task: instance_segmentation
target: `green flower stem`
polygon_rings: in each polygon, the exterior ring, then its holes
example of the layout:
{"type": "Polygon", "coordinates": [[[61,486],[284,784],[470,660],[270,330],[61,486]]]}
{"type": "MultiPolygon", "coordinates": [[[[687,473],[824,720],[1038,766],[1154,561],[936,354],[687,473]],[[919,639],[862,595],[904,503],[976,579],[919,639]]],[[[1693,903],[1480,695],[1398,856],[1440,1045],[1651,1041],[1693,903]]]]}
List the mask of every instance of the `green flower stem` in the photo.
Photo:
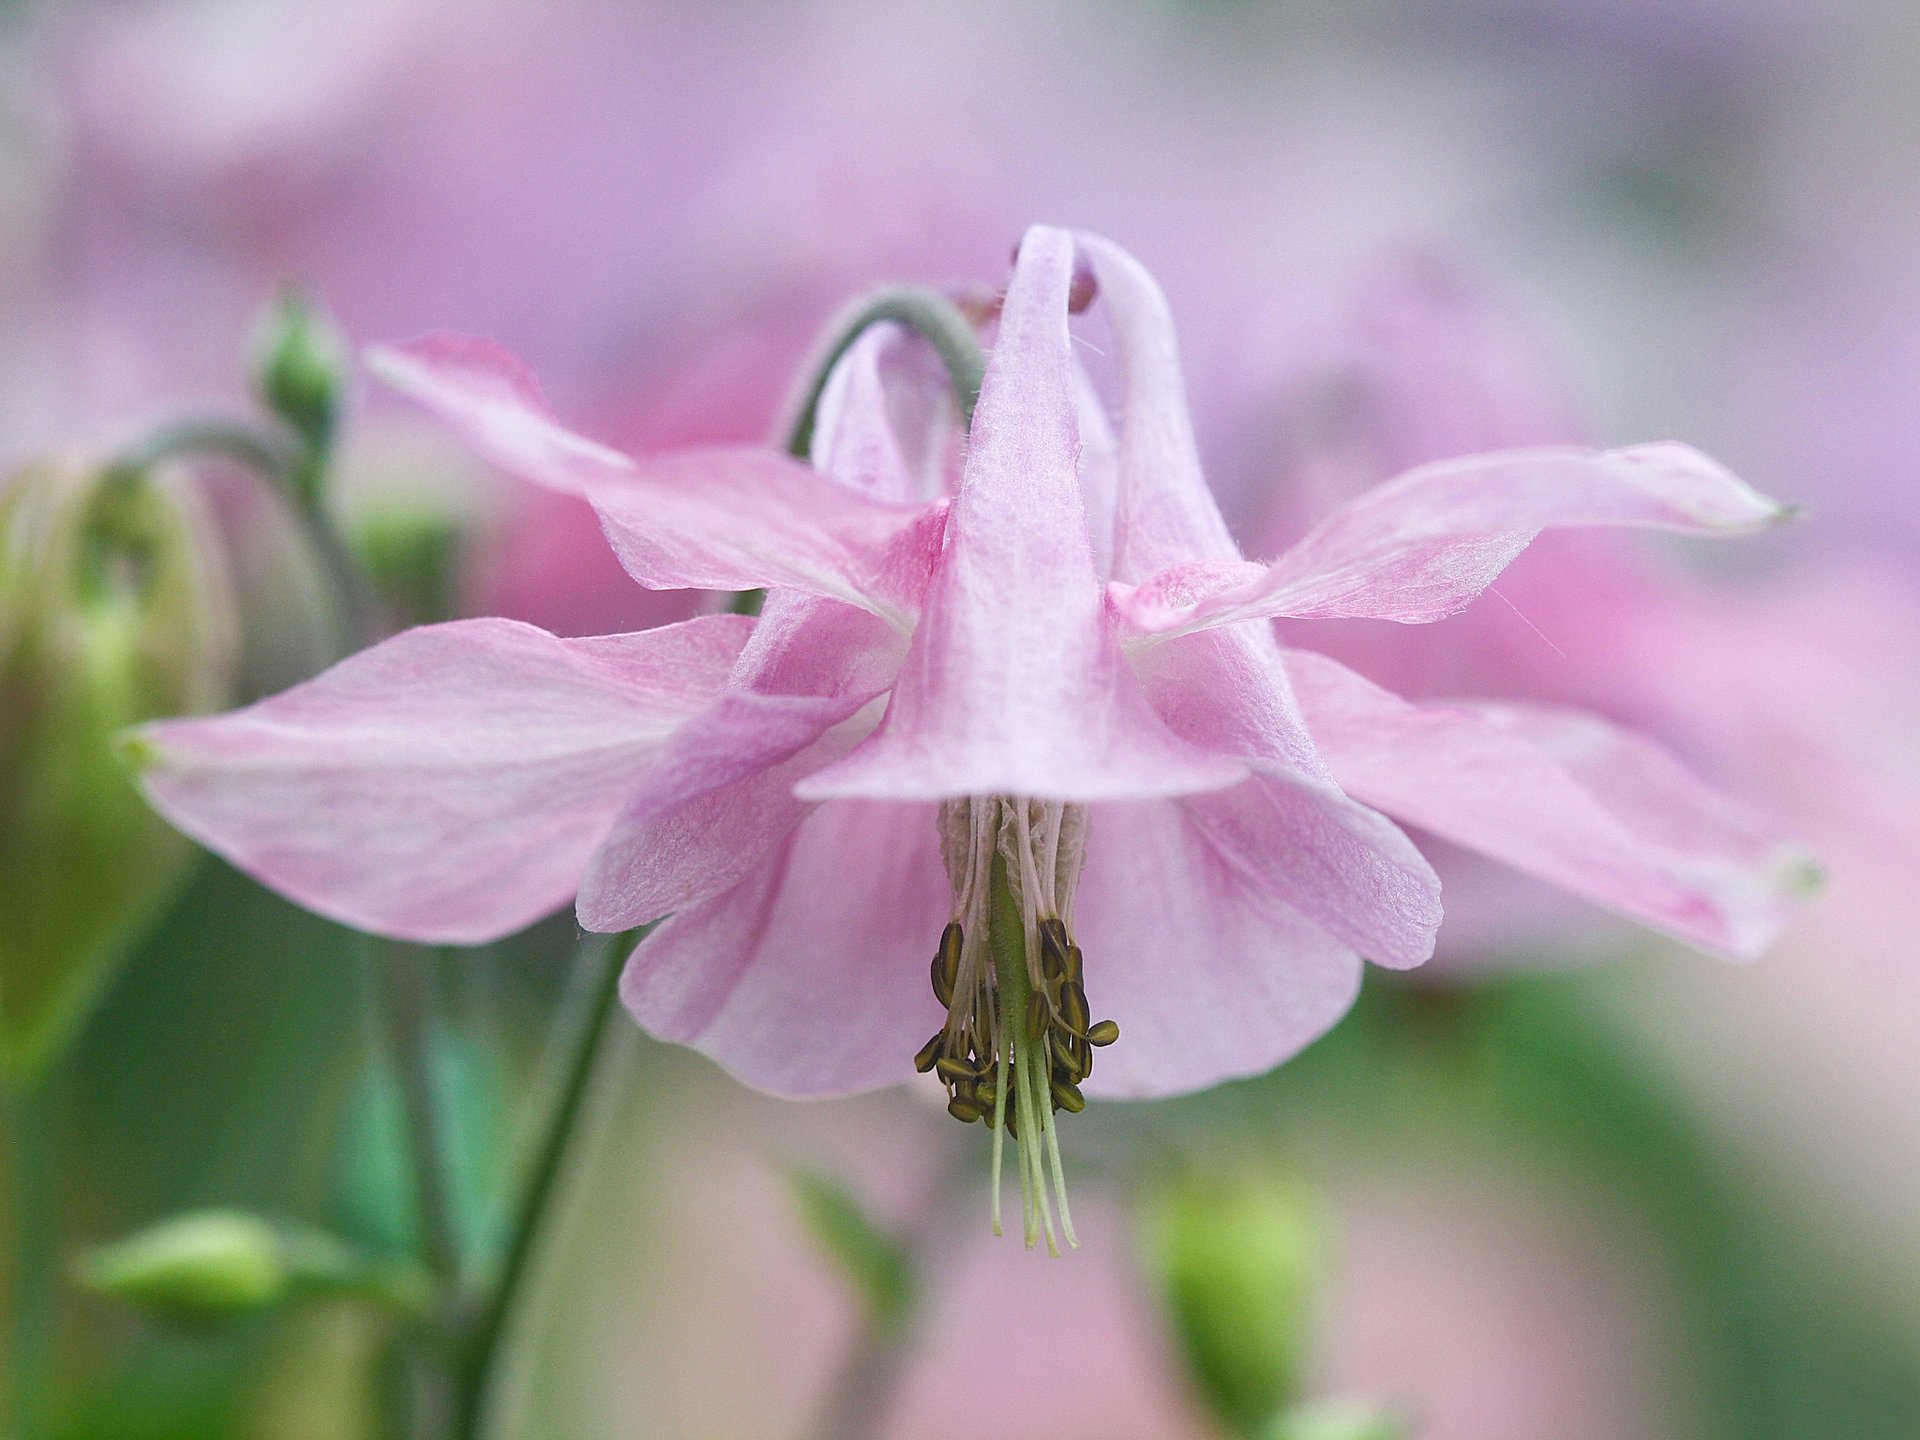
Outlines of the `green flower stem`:
{"type": "Polygon", "coordinates": [[[44,1078],[36,1085],[7,1092],[7,1119],[10,1148],[9,1196],[13,1243],[9,1258],[11,1305],[6,1329],[8,1434],[19,1440],[38,1440],[46,1431],[49,1381],[53,1365],[57,1250],[54,1193],[54,1124],[52,1088],[44,1078]]]}
{"type": "Polygon", "coordinates": [[[450,1325],[458,1324],[463,1273],[459,1232],[449,1178],[451,1155],[443,1125],[434,1072],[436,1002],[433,952],[415,947],[375,943],[374,972],[399,1089],[403,1119],[411,1155],[423,1255],[440,1288],[444,1317],[450,1325]]]}
{"type": "Polygon", "coordinates": [[[380,629],[376,598],[361,568],[324,506],[324,489],[312,472],[325,458],[270,431],[241,421],[215,418],[184,421],[164,428],[116,462],[115,469],[138,473],[171,459],[218,458],[243,466],[268,483],[300,529],[302,540],[321,570],[335,609],[336,652],[342,656],[377,637],[380,629]]]}
{"type": "MultiPolygon", "coordinates": [[[[458,1384],[457,1354],[465,1327],[463,1273],[450,1181],[450,1160],[435,1083],[433,1037],[435,1003],[433,963],[430,953],[399,946],[374,944],[372,955],[379,1016],[400,1087],[408,1152],[425,1259],[435,1279],[440,1335],[414,1338],[421,1390],[416,1397],[423,1433],[435,1433],[451,1412],[458,1384]]],[[[341,657],[380,638],[382,626],[371,585],[325,505],[327,451],[268,428],[217,418],[182,422],[162,430],[118,461],[115,468],[135,475],[171,459],[220,458],[249,469],[271,488],[297,524],[326,584],[334,608],[336,651],[341,657]]]]}
{"type": "MultiPolygon", "coordinates": [[[[789,454],[804,461],[810,457],[818,407],[834,366],[867,329],[878,323],[894,322],[913,330],[933,348],[946,369],[964,430],[970,430],[984,375],[985,357],[970,323],[955,305],[937,291],[923,287],[888,287],[856,303],[827,329],[826,338],[805,373],[809,379],[784,430],[783,445],[789,454]]],[[[731,613],[758,614],[765,592],[756,589],[736,594],[728,607],[731,613]]]]}
{"type": "Polygon", "coordinates": [[[604,1044],[617,1005],[619,981],[627,956],[644,931],[603,937],[586,959],[599,968],[591,1008],[574,1038],[561,1089],[537,1148],[507,1232],[506,1249],[498,1275],[482,1303],[459,1367],[452,1440],[481,1440],[488,1422],[498,1362],[523,1297],[566,1172],[574,1142],[594,1106],[604,1044]]]}
{"type": "Polygon", "coordinates": [[[984,375],[985,359],[971,325],[954,304],[936,291],[922,287],[888,287],[856,303],[828,329],[827,339],[807,373],[811,376],[786,435],[786,450],[797,458],[806,459],[810,454],[818,406],[834,366],[867,329],[878,323],[894,322],[913,330],[931,345],[947,370],[964,429],[970,430],[984,375]]]}

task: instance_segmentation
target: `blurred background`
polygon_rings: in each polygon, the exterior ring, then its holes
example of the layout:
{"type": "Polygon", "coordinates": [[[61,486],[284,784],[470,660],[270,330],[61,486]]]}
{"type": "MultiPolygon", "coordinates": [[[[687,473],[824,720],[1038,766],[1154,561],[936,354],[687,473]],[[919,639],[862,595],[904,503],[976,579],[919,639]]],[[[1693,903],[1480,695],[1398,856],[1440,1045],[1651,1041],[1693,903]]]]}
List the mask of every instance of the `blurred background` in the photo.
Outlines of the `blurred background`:
{"type": "MultiPolygon", "coordinates": [[[[1920,1436],[1920,180],[1920,8],[1839,0],[1460,0],[1456,3],[619,3],[615,0],[0,1],[0,469],[113,452],[176,417],[240,409],[257,318],[290,280],[328,310],[355,346],[441,327],[494,335],[532,363],[562,415],[627,448],[766,437],[819,328],[852,294],[887,279],[997,282],[1023,225],[1041,219],[1103,231],[1140,256],[1170,292],[1209,474],[1249,554],[1270,555],[1339,500],[1416,462],[1511,444],[1685,438],[1809,514],[1787,532],[1708,553],[1641,540],[1542,544],[1466,615],[1412,634],[1350,621],[1313,638],[1403,693],[1573,700],[1654,731],[1708,775],[1795,825],[1827,863],[1829,890],[1765,961],[1736,968],[1624,930],[1450,857],[1444,953],[1422,974],[1380,977],[1337,1031],[1274,1075],[1172,1103],[1093,1107],[1066,1135],[1084,1250],[1054,1263],[986,1233],[980,1148],[913,1091],[798,1107],[750,1094],[700,1058],[631,1033],[515,1359],[506,1435],[797,1438],[865,1405],[874,1435],[1154,1439],[1245,1434],[1249,1368],[1293,1397],[1386,1406],[1427,1440],[1920,1436]],[[886,1305],[834,1226],[877,1236],[913,1300],[886,1305]]],[[[403,1249],[411,1222],[390,1165],[395,1104],[362,1018],[363,967],[350,938],[202,858],[126,929],[83,1028],[43,1082],[59,1140],[39,1203],[62,1256],[196,1206],[241,1206],[403,1249]]],[[[692,613],[623,579],[585,505],[493,474],[402,408],[368,391],[347,414],[334,496],[398,619],[505,613],[574,635],[628,629],[692,613]]],[[[378,1327],[339,1304],[185,1327],[61,1286],[38,1384],[58,1436],[289,1437],[377,1434],[378,1327]]],[[[574,931],[564,916],[496,948],[435,956],[454,1004],[443,1059],[474,1216],[517,1166],[574,931]]],[[[235,474],[196,475],[226,560],[235,701],[312,673],[327,655],[318,585],[292,534],[235,474]]],[[[71,876],[74,894],[112,896],[135,859],[71,876]]]]}

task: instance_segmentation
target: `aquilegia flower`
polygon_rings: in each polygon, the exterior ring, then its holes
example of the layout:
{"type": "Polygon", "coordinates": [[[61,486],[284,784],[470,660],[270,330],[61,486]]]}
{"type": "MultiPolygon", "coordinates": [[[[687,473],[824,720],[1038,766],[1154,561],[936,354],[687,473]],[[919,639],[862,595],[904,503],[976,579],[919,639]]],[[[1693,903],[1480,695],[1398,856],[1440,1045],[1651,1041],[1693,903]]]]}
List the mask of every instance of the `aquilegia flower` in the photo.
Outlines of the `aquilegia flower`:
{"type": "Polygon", "coordinates": [[[1353,1001],[1363,958],[1401,968],[1429,957],[1441,912],[1438,880],[1391,813],[1711,950],[1751,954],[1780,924],[1803,862],[1773,830],[1643,741],[1588,716],[1516,706],[1410,706],[1317,654],[1278,645],[1268,616],[1435,620],[1469,603],[1543,527],[1600,523],[1736,534],[1783,513],[1712,462],[1680,445],[1511,452],[1423,468],[1359,498],[1267,567],[1240,559],[1198,467],[1166,304],[1146,271],[1106,240],[1040,227],[1022,241],[964,452],[905,331],[872,328],[840,360],[820,404],[810,466],[766,450],[704,450],[636,462],[560,428],[519,366],[490,343],[441,336],[383,353],[379,369],[507,470],[588,495],[626,569],[646,587],[770,591],[761,617],[715,616],[628,636],[566,642],[506,621],[462,621],[406,633],[249,710],[145,730],[146,791],[173,821],[276,889],[345,922],[407,939],[472,943],[516,929],[575,895],[582,924],[609,933],[669,916],[632,956],[622,994],[646,1029],[702,1049],[749,1083],[789,1096],[852,1092],[937,1070],[954,1114],[1017,1140],[1031,1244],[1062,1187],[1053,1115],[1096,1095],[1165,1095],[1271,1067],[1326,1029],[1353,1001]],[[1072,349],[1068,319],[1092,283],[1109,311],[1118,360],[1118,437],[1072,349]]]}

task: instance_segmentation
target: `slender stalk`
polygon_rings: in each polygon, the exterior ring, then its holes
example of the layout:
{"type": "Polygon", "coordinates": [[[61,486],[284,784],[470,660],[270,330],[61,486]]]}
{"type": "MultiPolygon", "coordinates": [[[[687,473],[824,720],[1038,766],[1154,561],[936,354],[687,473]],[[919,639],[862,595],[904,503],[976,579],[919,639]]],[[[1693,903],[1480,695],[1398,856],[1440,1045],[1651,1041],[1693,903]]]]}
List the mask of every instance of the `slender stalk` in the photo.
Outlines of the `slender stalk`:
{"type": "MultiPolygon", "coordinates": [[[[422,1434],[440,1433],[453,1415],[459,1384],[459,1357],[467,1323],[460,1238],[450,1180],[451,1154],[442,1124],[434,1061],[435,985],[431,954],[406,947],[372,944],[370,949],[380,1021],[399,1087],[423,1256],[439,1287],[438,1334],[412,1334],[403,1343],[412,1351],[419,1387],[413,1411],[422,1434]]],[[[216,457],[244,466],[268,484],[297,526],[321,573],[334,609],[336,653],[342,657],[380,637],[382,626],[373,589],[325,505],[326,449],[299,443],[294,437],[236,420],[217,418],[185,421],[166,428],[117,462],[117,468],[134,474],[175,458],[216,457]]]]}
{"type": "Polygon", "coordinates": [[[54,1119],[48,1079],[43,1076],[39,1084],[8,1093],[8,1126],[12,1152],[9,1181],[13,1244],[10,1257],[11,1311],[6,1333],[8,1406],[11,1418],[8,1434],[19,1440],[37,1440],[45,1433],[54,1344],[56,1254],[54,1189],[54,1119]]]}
{"type": "Polygon", "coordinates": [[[946,368],[958,407],[963,428],[969,431],[984,376],[985,359],[970,323],[952,302],[935,290],[922,287],[888,287],[854,304],[839,321],[829,327],[826,342],[805,373],[811,377],[796,406],[784,440],[789,453],[804,460],[810,453],[818,406],[834,365],[869,327],[892,321],[912,329],[930,344],[946,368]]]}
{"type": "Polygon", "coordinates": [[[188,420],[164,428],[118,461],[115,468],[140,472],[169,460],[197,457],[220,458],[241,465],[267,481],[301,531],[302,539],[320,568],[336,611],[336,639],[340,655],[378,636],[378,605],[371,587],[339,531],[324,510],[323,491],[310,470],[322,458],[309,455],[272,432],[240,421],[216,418],[188,420]]]}
{"type": "MultiPolygon", "coordinates": [[[[894,322],[912,329],[932,346],[948,373],[964,431],[970,429],[984,376],[985,358],[969,321],[950,300],[930,288],[903,286],[883,289],[850,307],[843,317],[831,324],[813,362],[803,373],[810,377],[792,407],[792,417],[783,430],[782,442],[788,453],[802,460],[810,458],[818,407],[835,364],[869,327],[879,323],[894,322]]],[[[758,614],[765,597],[763,590],[736,593],[727,606],[732,613],[758,614]]]]}
{"type": "Polygon", "coordinates": [[[590,958],[598,967],[598,983],[584,1024],[580,1026],[553,1111],[537,1147],[507,1233],[506,1247],[498,1277],[481,1305],[460,1367],[451,1440],[481,1440],[489,1419],[499,1359],[525,1293],[550,1216],[558,1200],[574,1144],[595,1097],[604,1044],[617,1003],[619,978],[627,956],[642,931],[605,937],[590,958]]]}
{"type": "Polygon", "coordinates": [[[443,1125],[434,1072],[435,1000],[431,952],[397,945],[378,945],[373,968],[381,994],[381,1009],[386,1025],[386,1038],[397,1081],[409,1150],[416,1159],[413,1178],[423,1254],[451,1306],[461,1283],[462,1264],[459,1231],[448,1174],[451,1154],[443,1125]]]}

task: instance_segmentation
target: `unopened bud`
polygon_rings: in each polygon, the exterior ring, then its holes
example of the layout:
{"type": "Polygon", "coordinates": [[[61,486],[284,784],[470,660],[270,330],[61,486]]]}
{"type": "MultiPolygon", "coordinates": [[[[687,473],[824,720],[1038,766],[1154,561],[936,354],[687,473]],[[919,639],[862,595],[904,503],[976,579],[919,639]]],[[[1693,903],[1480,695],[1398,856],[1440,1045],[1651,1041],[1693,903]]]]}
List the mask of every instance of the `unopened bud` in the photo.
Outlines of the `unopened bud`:
{"type": "Polygon", "coordinates": [[[256,338],[252,368],[255,390],[263,404],[283,419],[313,454],[323,454],[331,446],[338,422],[349,361],[345,341],[325,314],[301,291],[289,287],[266,315],[256,338]]]}
{"type": "Polygon", "coordinates": [[[171,894],[194,854],[193,848],[150,811],[131,783],[114,749],[121,730],[150,718],[216,709],[228,702],[233,664],[235,622],[223,558],[197,496],[178,475],[100,472],[49,463],[0,480],[0,917],[0,1068],[13,1083],[27,1083],[71,1036],[120,955],[171,894]]]}
{"type": "Polygon", "coordinates": [[[216,1210],[186,1214],[163,1221],[126,1239],[93,1251],[81,1264],[81,1279],[89,1288],[137,1306],[180,1319],[205,1320],[254,1311],[281,1303],[290,1294],[294,1279],[279,1235],[272,1223],[245,1212],[216,1210]]]}
{"type": "Polygon", "coordinates": [[[1202,1400],[1234,1434],[1256,1436],[1297,1399],[1310,1347],[1326,1249],[1322,1212],[1312,1196],[1297,1183],[1269,1172],[1180,1177],[1147,1200],[1141,1216],[1142,1260],[1162,1299],[1178,1349],[1202,1400]]]}
{"type": "Polygon", "coordinates": [[[1397,1414],[1369,1404],[1345,1401],[1333,1401],[1304,1405],[1281,1416],[1263,1433],[1261,1440],[1412,1440],[1413,1430],[1404,1418],[1397,1414]]]}
{"type": "Polygon", "coordinates": [[[392,1312],[412,1316],[424,1314],[433,1297],[431,1278],[413,1262],[377,1257],[331,1234],[303,1226],[278,1224],[245,1211],[213,1209],[174,1216],[120,1241],[92,1250],[79,1264],[79,1280],[94,1291],[175,1321],[209,1322],[321,1297],[349,1297],[372,1302],[392,1312]]]}

